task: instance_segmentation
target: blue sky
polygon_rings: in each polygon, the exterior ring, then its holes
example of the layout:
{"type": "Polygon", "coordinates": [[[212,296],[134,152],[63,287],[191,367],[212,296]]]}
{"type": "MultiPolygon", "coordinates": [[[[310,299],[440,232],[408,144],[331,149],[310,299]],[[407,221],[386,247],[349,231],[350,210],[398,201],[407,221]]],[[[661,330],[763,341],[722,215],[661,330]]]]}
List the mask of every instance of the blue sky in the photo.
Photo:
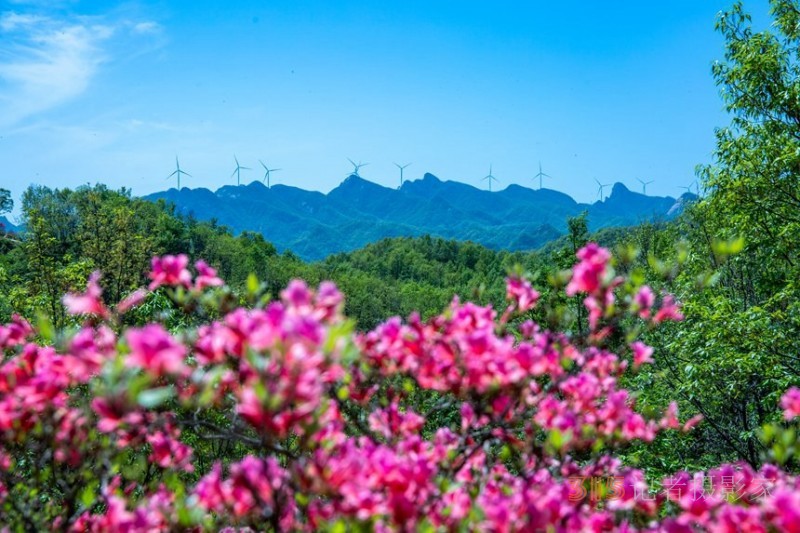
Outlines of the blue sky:
{"type": "MultiPolygon", "coordinates": [[[[366,178],[385,185],[397,185],[398,173],[392,162],[411,163],[405,178],[416,179],[425,172],[479,186],[491,163],[500,189],[511,183],[532,185],[539,161],[554,179],[545,184],[587,202],[597,198],[595,179],[641,188],[636,179],[655,180],[648,193],[677,196],[694,178],[694,166],[710,161],[714,128],[728,123],[710,73],[711,62],[722,57],[722,40],[712,29],[717,12],[730,6],[731,0],[582,2],[442,2],[243,1],[234,3],[191,1],[115,2],[5,0],[0,6],[0,187],[11,188],[16,200],[30,182],[56,187],[102,182],[143,194],[166,188],[176,153],[191,177],[181,185],[215,188],[233,182],[234,155],[254,170],[242,173],[247,182],[262,178],[258,158],[281,170],[273,181],[324,191],[334,188],[351,169],[346,157],[371,163],[360,172],[366,178]]],[[[766,0],[745,2],[757,21],[767,22],[766,0]]]]}

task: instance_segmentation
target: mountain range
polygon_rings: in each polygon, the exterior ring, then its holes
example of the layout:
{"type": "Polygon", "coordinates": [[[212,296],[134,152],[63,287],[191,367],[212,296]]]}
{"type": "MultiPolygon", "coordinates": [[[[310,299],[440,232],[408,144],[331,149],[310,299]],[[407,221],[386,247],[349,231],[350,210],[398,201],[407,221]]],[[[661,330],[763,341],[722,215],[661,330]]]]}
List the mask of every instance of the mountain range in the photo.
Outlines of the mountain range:
{"type": "Polygon", "coordinates": [[[4,232],[11,233],[15,233],[21,230],[22,228],[11,223],[6,216],[0,216],[0,233],[4,232]]]}
{"type": "Polygon", "coordinates": [[[204,220],[214,219],[238,233],[245,231],[259,232],[280,250],[290,250],[306,260],[319,260],[333,253],[353,250],[385,237],[429,235],[452,239],[473,241],[494,249],[523,250],[535,249],[565,233],[567,218],[587,211],[590,229],[633,225],[644,221],[669,219],[680,212],[685,202],[696,197],[688,193],[679,198],[647,196],[630,190],[621,183],[615,183],[608,198],[591,204],[579,203],[566,194],[550,189],[535,190],[514,184],[500,191],[490,192],[459,182],[441,180],[431,174],[425,174],[422,179],[405,181],[398,189],[384,187],[353,174],[327,194],[284,185],[274,185],[269,188],[257,181],[244,186],[224,186],[214,192],[208,189],[174,188],[143,197],[152,201],[163,199],[174,204],[179,212],[204,220]]]}

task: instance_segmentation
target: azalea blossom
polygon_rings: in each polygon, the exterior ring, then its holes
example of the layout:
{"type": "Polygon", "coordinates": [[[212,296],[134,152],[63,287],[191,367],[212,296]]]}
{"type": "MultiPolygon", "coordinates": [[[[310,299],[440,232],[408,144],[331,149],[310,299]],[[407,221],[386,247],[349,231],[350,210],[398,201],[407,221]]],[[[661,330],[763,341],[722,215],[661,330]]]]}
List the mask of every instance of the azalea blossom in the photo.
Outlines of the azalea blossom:
{"type": "Polygon", "coordinates": [[[166,255],[162,257],[153,257],[151,265],[151,271],[149,275],[151,282],[148,288],[152,291],[161,286],[182,286],[187,288],[191,285],[192,277],[187,268],[189,261],[188,256],[181,254],[176,256],[170,255],[166,255]]]}
{"type": "Polygon", "coordinates": [[[634,368],[637,368],[644,364],[653,362],[652,356],[653,348],[646,345],[640,341],[637,341],[631,344],[631,348],[633,352],[633,362],[634,368]]]}
{"type": "Polygon", "coordinates": [[[90,275],[87,285],[86,291],[82,294],[75,294],[71,293],[64,296],[62,301],[68,312],[74,315],[95,315],[102,318],[108,317],[109,313],[106,307],[102,301],[102,292],[99,282],[101,276],[100,272],[96,271],[90,275]]]}
{"type": "MultiPolygon", "coordinates": [[[[186,529],[309,531],[368,525],[379,532],[432,528],[445,531],[791,531],[800,519],[800,480],[774,465],[723,464],[703,472],[674,472],[656,496],[643,471],[625,465],[612,455],[620,446],[651,444],[662,431],[690,431],[702,417],[684,418],[673,401],[661,412],[639,411],[635,395],[623,387],[625,373],[652,362],[653,348],[618,326],[627,320],[654,325],[682,318],[678,303],[666,294],[658,305],[649,287],[632,290],[611,272],[609,251],[591,243],[580,250],[567,293],[583,293],[591,327],[587,334],[551,330],[529,319],[516,326],[508,320],[512,312],[532,309],[540,296],[524,276],[506,280],[511,307],[501,311],[455,298],[443,313],[424,320],[417,314],[389,319],[370,331],[353,334],[342,312],[344,297],[330,281],[315,288],[299,280],[291,281],[278,300],[247,309],[223,305],[229,292],[204,290],[222,285],[214,269],[197,261],[193,280],[184,255],[154,259],[150,285],[189,288],[169,293],[186,308],[211,302],[213,320],[172,324],[170,330],[157,321],[141,327],[124,327],[102,305],[98,275],[90,278],[86,293],[66,298],[69,310],[96,317],[52,346],[35,345],[36,329],[19,317],[0,327],[0,436],[0,502],[19,497],[17,487],[34,486],[54,518],[50,528],[78,531],[154,531],[186,529]],[[627,334],[631,357],[612,350],[617,332],[627,334]],[[44,465],[36,475],[60,474],[51,487],[30,474],[37,460],[44,465]],[[64,502],[65,488],[81,498],[64,502]]],[[[800,389],[790,388],[780,402],[787,421],[800,415],[800,389]]],[[[120,315],[142,301],[147,293],[138,291],[115,307],[120,315]]]]}
{"type": "Polygon", "coordinates": [[[533,288],[528,280],[518,277],[510,277],[506,279],[507,299],[513,301],[519,312],[524,312],[529,310],[535,306],[540,296],[538,292],[533,288]]]}
{"type": "Polygon", "coordinates": [[[792,387],[781,397],[780,405],[784,411],[784,417],[786,420],[790,420],[800,416],[800,388],[792,387]]]}

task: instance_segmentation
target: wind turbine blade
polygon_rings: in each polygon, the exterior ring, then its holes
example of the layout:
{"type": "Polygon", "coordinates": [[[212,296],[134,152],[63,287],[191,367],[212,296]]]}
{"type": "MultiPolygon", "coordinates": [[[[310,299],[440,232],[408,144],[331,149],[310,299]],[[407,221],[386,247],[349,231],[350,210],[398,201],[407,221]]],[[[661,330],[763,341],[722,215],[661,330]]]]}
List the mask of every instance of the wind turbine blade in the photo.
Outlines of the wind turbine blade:
{"type": "Polygon", "coordinates": [[[251,170],[251,168],[249,167],[240,167],[240,169],[245,170],[251,170]]]}
{"type": "Polygon", "coordinates": [[[265,165],[260,159],[258,160],[259,162],[265,170],[268,168],[267,165],[265,165]]]}
{"type": "Polygon", "coordinates": [[[230,177],[232,177],[236,175],[238,170],[239,169],[235,170],[234,170],[231,175],[230,177]]]}
{"type": "Polygon", "coordinates": [[[189,177],[193,177],[192,175],[186,172],[183,172],[182,170],[182,174],[189,177]]]}
{"type": "Polygon", "coordinates": [[[355,167],[358,167],[354,161],[349,158],[345,158],[355,167]]]}
{"type": "Polygon", "coordinates": [[[276,169],[270,169],[271,172],[281,171],[283,169],[279,168],[274,168],[276,169]]]}

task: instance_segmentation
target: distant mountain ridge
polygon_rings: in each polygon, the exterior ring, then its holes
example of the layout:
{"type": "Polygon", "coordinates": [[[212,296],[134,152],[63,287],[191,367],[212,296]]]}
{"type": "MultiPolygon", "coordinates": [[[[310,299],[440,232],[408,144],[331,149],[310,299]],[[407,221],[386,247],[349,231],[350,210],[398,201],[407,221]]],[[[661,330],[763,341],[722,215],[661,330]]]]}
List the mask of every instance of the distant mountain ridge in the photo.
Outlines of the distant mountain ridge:
{"type": "Polygon", "coordinates": [[[19,232],[22,228],[11,223],[6,216],[0,216],[0,233],[4,232],[7,233],[15,233],[19,232]]]}
{"type": "Polygon", "coordinates": [[[632,191],[620,183],[614,184],[611,194],[604,200],[589,204],[578,203],[568,195],[549,189],[535,190],[513,184],[500,191],[491,192],[458,182],[441,180],[431,174],[425,174],[422,179],[405,181],[399,189],[388,188],[353,175],[327,194],[284,185],[273,185],[270,189],[258,181],[242,186],[224,186],[214,192],[204,188],[171,189],[143,197],[152,201],[162,199],[175,204],[178,211],[204,220],[215,219],[235,232],[254,231],[262,234],[280,250],[290,250],[306,260],[321,259],[333,253],[353,250],[385,237],[430,235],[460,240],[470,240],[494,249],[524,250],[535,249],[565,233],[567,218],[587,210],[591,229],[632,225],[648,220],[672,218],[679,213],[685,200],[695,196],[688,193],[680,198],[646,196],[632,191]]]}

